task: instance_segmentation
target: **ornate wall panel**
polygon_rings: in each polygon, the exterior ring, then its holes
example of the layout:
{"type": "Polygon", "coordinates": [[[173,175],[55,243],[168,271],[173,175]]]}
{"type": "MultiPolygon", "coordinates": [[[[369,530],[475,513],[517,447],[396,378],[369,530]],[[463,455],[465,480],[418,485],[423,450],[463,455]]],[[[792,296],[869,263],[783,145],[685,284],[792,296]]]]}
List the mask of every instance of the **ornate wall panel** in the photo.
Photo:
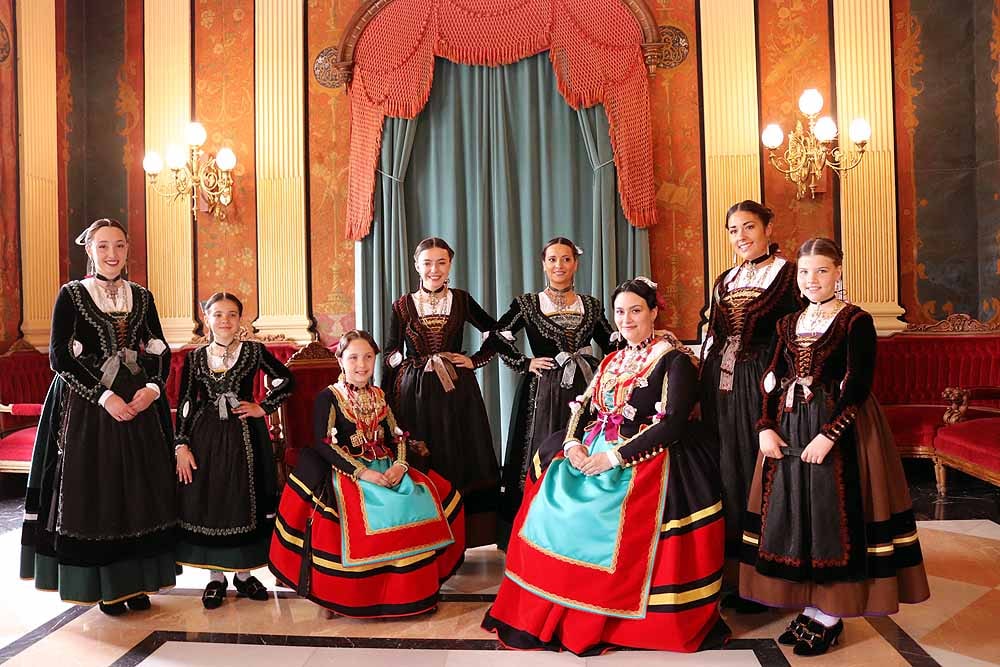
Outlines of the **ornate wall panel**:
{"type": "MultiPolygon", "coordinates": [[[[817,88],[825,99],[823,114],[834,114],[833,100],[829,13],[831,0],[757,0],[757,9],[760,73],[760,127],[777,122],[787,131],[795,126],[795,121],[802,117],[798,109],[798,99],[804,89],[817,88]]],[[[837,195],[837,177],[828,171],[824,180],[825,192],[814,198],[796,199],[796,186],[767,164],[764,170],[764,202],[775,211],[773,237],[787,256],[793,257],[798,246],[809,237],[820,235],[835,239],[836,232],[835,207],[837,195]]]]}
{"type": "Polygon", "coordinates": [[[237,155],[237,166],[234,172],[233,202],[226,210],[226,218],[221,221],[208,214],[199,215],[197,234],[199,261],[197,267],[198,299],[202,301],[216,291],[225,290],[235,293],[243,301],[245,321],[253,321],[257,315],[257,268],[256,183],[254,118],[254,0],[199,0],[195,5],[194,27],[195,119],[202,123],[208,132],[205,150],[214,155],[221,146],[231,147],[237,155]]]}
{"type": "MultiPolygon", "coordinates": [[[[324,344],[334,344],[342,332],[354,327],[354,291],[355,287],[353,241],[347,239],[347,207],[350,143],[350,99],[344,90],[323,87],[311,75],[308,79],[308,141],[309,179],[311,296],[317,333],[324,344]]],[[[309,0],[307,19],[308,60],[312,63],[323,48],[340,42],[342,31],[360,4],[359,0],[309,0]]]]}
{"type": "Polygon", "coordinates": [[[658,72],[650,83],[654,170],[658,224],[649,230],[650,252],[654,279],[659,283],[668,303],[665,311],[658,322],[686,340],[697,340],[698,324],[706,298],[705,286],[707,269],[704,259],[705,248],[703,234],[704,218],[701,123],[701,102],[699,90],[698,39],[698,14],[696,0],[659,0],[654,8],[657,24],[677,26],[686,34],[690,44],[690,54],[677,68],[658,72]]]}

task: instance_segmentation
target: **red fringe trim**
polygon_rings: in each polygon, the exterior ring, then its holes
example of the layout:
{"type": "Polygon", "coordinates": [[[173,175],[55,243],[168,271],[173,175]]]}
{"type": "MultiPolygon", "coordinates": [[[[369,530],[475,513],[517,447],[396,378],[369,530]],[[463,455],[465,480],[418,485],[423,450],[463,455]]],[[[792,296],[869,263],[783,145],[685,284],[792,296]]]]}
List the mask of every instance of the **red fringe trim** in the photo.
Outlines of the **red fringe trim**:
{"type": "Polygon", "coordinates": [[[426,9],[428,0],[396,0],[367,26],[356,51],[355,77],[348,89],[352,102],[350,168],[347,222],[347,237],[358,241],[369,233],[374,211],[374,193],[384,117],[414,118],[423,110],[429,98],[433,80],[433,56],[443,57],[460,64],[504,66],[548,50],[561,95],[574,110],[604,104],[609,119],[611,140],[623,211],[633,227],[649,228],[658,222],[652,166],[652,147],[648,79],[641,49],[642,35],[633,15],[621,4],[595,0],[526,0],[515,6],[501,0],[474,12],[451,0],[434,0],[430,13],[426,9]],[[386,69],[385,59],[395,64],[386,69]]]}

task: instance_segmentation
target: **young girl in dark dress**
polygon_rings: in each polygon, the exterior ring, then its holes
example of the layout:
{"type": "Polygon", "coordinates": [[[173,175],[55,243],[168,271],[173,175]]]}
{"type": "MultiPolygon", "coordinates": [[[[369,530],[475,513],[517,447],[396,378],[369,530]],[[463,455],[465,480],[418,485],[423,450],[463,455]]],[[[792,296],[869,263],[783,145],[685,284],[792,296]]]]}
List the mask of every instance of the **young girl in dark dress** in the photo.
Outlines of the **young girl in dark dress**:
{"type": "Polygon", "coordinates": [[[468,547],[495,543],[499,471],[486,409],[474,371],[489,362],[495,353],[485,348],[469,356],[462,351],[465,325],[469,323],[484,334],[493,330],[497,323],[467,292],[449,288],[448,279],[454,252],[444,240],[433,237],[421,241],[414,254],[415,267],[420,277],[420,287],[416,292],[402,296],[393,305],[388,339],[385,345],[386,374],[383,381],[388,400],[399,421],[409,429],[414,439],[425,442],[430,452],[430,467],[450,482],[462,495],[465,502],[468,547]]]}
{"type": "Polygon", "coordinates": [[[212,342],[188,353],[183,367],[175,437],[176,469],[179,481],[180,537],[176,550],[178,564],[213,570],[201,600],[206,609],[218,608],[226,597],[227,581],[223,571],[235,571],[233,582],[239,597],[267,600],[267,590],[249,571],[266,565],[277,499],[277,476],[271,440],[264,417],[276,411],[293,390],[294,382],[291,372],[258,341],[241,341],[238,336],[243,307],[239,299],[230,293],[216,292],[203,304],[212,342]],[[253,388],[259,371],[271,378],[271,389],[259,404],[253,401],[253,388]]]}
{"type": "Polygon", "coordinates": [[[841,276],[842,253],[834,241],[814,237],[800,247],[797,270],[798,286],[811,305],[780,320],[761,386],[766,400],[757,426],[760,453],[750,492],[741,559],[740,596],[774,607],[803,609],[777,641],[793,646],[796,655],[819,655],[837,641],[844,629],[842,617],[895,614],[900,602],[915,603],[928,599],[929,591],[906,481],[890,429],[871,391],[875,368],[876,333],[871,315],[837,297],[836,286],[841,276]]]}
{"type": "MultiPolygon", "coordinates": [[[[778,247],[771,242],[773,211],[749,199],[733,205],[726,214],[726,230],[738,264],[718,277],[713,287],[708,336],[702,349],[701,386],[701,409],[706,426],[714,428],[719,442],[724,511],[726,519],[727,588],[736,589],[744,512],[758,451],[754,425],[759,415],[761,400],[759,388],[768,348],[777,320],[800,307],[795,287],[794,264],[775,254],[778,247]]],[[[741,599],[734,593],[723,598],[722,606],[741,612],[763,611],[766,607],[741,599]]]]}
{"type": "Polygon", "coordinates": [[[490,343],[507,365],[522,376],[513,404],[501,478],[499,543],[506,545],[514,518],[520,506],[529,463],[543,440],[553,433],[565,428],[569,417],[568,404],[585,390],[601,357],[610,350],[612,331],[600,301],[594,297],[575,293],[574,279],[582,252],[571,240],[557,236],[544,246],[541,253],[542,266],[548,285],[542,292],[524,294],[514,299],[507,313],[499,319],[496,333],[490,337],[490,343]],[[524,329],[533,357],[526,356],[514,345],[515,335],[524,329]],[[598,343],[602,353],[599,357],[593,356],[591,341],[598,343]]]}
{"type": "Polygon", "coordinates": [[[103,219],[93,222],[77,240],[87,251],[90,276],[64,285],[59,291],[52,319],[49,360],[55,373],[40,419],[28,483],[22,539],[21,577],[34,579],[37,589],[58,590],[63,600],[80,604],[99,604],[102,611],[111,615],[151,608],[148,594],[175,584],[174,535],[177,518],[169,410],[164,391],[170,367],[170,351],[164,339],[153,297],[146,289],[127,280],[125,270],[129,246],[126,228],[117,220],[103,219]]]}

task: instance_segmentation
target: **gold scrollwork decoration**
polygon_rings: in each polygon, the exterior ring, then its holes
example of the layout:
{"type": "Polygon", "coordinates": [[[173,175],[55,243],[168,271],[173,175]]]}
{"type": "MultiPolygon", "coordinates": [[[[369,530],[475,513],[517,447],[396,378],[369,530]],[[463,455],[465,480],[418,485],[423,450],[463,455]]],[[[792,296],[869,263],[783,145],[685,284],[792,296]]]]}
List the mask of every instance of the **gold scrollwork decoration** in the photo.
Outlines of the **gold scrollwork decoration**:
{"type": "Polygon", "coordinates": [[[0,63],[4,62],[9,58],[11,51],[11,41],[6,27],[3,22],[0,22],[0,63]]]}
{"type": "Polygon", "coordinates": [[[313,67],[313,72],[318,84],[328,88],[337,88],[350,82],[353,66],[353,62],[340,61],[338,57],[338,48],[330,46],[324,49],[318,54],[313,67]]]}
{"type": "Polygon", "coordinates": [[[656,68],[667,69],[675,68],[685,61],[690,52],[690,41],[684,31],[676,26],[664,25],[658,27],[658,40],[654,42],[647,42],[642,44],[644,59],[651,75],[656,68]]]}
{"type": "Polygon", "coordinates": [[[994,333],[1000,332],[1000,325],[984,323],[967,314],[952,314],[945,319],[931,324],[908,324],[905,329],[905,333],[953,333],[957,334],[994,333]]]}

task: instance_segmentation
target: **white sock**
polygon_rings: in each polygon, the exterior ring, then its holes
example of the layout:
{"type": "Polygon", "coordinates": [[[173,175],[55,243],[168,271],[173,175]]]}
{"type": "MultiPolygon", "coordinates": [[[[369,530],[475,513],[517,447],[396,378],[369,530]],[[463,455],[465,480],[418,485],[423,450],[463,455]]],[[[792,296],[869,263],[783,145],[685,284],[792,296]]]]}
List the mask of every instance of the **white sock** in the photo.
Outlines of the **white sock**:
{"type": "Polygon", "coordinates": [[[835,626],[838,622],[840,620],[839,617],[829,615],[817,610],[814,620],[815,620],[823,625],[828,628],[835,626]]]}
{"type": "Polygon", "coordinates": [[[226,581],[224,573],[216,570],[212,570],[210,574],[210,581],[216,581],[221,583],[226,581]]]}
{"type": "Polygon", "coordinates": [[[802,612],[802,614],[809,618],[816,618],[817,613],[820,613],[818,609],[811,607],[806,607],[802,612]]]}
{"type": "Polygon", "coordinates": [[[235,573],[235,578],[242,582],[245,582],[251,576],[249,571],[243,571],[235,573]]]}

